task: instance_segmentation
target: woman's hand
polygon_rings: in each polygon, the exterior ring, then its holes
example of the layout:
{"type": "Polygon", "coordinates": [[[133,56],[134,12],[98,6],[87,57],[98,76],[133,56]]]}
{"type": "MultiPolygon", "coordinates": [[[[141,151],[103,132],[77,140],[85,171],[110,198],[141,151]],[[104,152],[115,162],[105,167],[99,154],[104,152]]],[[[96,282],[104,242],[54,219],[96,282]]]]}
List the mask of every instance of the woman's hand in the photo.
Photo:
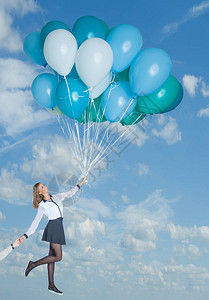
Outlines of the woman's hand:
{"type": "Polygon", "coordinates": [[[22,235],[19,239],[20,243],[21,243],[26,239],[25,235],[22,235]]]}
{"type": "Polygon", "coordinates": [[[12,247],[16,247],[15,248],[19,246],[21,243],[20,239],[16,239],[12,245],[14,246],[12,247]]]}
{"type": "Polygon", "coordinates": [[[87,176],[84,176],[83,179],[79,184],[80,188],[87,180],[87,176]]]}

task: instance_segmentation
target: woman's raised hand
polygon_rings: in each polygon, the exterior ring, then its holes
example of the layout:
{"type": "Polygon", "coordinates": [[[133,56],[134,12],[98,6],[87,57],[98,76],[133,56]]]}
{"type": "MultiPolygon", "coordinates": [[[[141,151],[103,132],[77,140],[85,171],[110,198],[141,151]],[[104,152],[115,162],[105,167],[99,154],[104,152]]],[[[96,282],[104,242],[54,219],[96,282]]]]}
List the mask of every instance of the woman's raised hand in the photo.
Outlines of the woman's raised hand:
{"type": "Polygon", "coordinates": [[[87,180],[87,176],[84,176],[82,180],[79,184],[80,188],[87,180]]]}

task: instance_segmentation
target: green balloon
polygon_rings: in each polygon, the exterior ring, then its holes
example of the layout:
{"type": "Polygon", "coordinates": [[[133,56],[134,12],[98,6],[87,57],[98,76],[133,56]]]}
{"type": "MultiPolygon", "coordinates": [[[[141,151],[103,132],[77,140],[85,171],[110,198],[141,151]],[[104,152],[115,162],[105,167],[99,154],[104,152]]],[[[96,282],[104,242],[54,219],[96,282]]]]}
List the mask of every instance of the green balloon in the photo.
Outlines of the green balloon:
{"type": "Polygon", "coordinates": [[[159,89],[153,93],[152,94],[138,97],[137,105],[139,109],[142,113],[149,114],[157,114],[161,113],[171,106],[174,102],[179,94],[180,84],[176,78],[174,76],[170,75],[166,82],[159,89]]]}
{"type": "Polygon", "coordinates": [[[137,107],[137,105],[134,110],[124,119],[120,121],[120,122],[123,126],[128,125],[136,124],[145,118],[146,114],[141,113],[137,107]]]}
{"type": "Polygon", "coordinates": [[[81,123],[95,122],[100,123],[98,122],[103,122],[107,121],[104,115],[103,114],[100,103],[101,101],[101,96],[97,97],[99,98],[91,99],[90,98],[89,103],[86,109],[81,116],[77,121],[81,123]]]}
{"type": "Polygon", "coordinates": [[[129,69],[131,68],[128,68],[126,69],[121,72],[115,74],[115,78],[114,80],[115,82],[124,81],[129,81],[129,69]]]}

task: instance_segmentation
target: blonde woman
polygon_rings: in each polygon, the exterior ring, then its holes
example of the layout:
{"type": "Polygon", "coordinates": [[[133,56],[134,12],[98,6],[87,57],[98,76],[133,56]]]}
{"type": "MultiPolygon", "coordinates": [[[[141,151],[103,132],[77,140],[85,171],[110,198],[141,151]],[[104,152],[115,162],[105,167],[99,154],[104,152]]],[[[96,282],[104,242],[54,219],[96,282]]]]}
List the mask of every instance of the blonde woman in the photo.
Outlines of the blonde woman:
{"type": "Polygon", "coordinates": [[[88,179],[85,176],[82,181],[76,186],[69,191],[65,193],[56,194],[51,196],[48,192],[48,188],[44,184],[40,183],[36,183],[33,188],[33,207],[38,210],[36,216],[28,230],[20,239],[22,242],[32,234],[35,232],[44,214],[48,217],[49,221],[43,233],[42,240],[50,243],[48,256],[36,261],[29,261],[29,262],[25,270],[25,276],[27,277],[31,270],[40,265],[47,264],[48,266],[48,279],[49,283],[48,290],[51,292],[61,295],[64,293],[57,289],[54,283],[54,274],[55,262],[62,260],[62,245],[66,244],[65,240],[65,236],[63,226],[63,208],[62,201],[67,197],[72,197],[88,179]]]}

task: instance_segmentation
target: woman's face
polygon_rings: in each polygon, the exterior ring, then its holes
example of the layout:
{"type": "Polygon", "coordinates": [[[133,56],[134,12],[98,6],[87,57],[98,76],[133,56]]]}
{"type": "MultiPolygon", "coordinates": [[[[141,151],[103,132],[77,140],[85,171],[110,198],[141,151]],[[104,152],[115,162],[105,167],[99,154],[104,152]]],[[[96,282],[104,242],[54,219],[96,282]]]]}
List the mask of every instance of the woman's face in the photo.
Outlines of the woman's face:
{"type": "Polygon", "coordinates": [[[44,184],[40,183],[39,186],[39,194],[43,194],[42,195],[48,192],[48,189],[44,184]]]}

